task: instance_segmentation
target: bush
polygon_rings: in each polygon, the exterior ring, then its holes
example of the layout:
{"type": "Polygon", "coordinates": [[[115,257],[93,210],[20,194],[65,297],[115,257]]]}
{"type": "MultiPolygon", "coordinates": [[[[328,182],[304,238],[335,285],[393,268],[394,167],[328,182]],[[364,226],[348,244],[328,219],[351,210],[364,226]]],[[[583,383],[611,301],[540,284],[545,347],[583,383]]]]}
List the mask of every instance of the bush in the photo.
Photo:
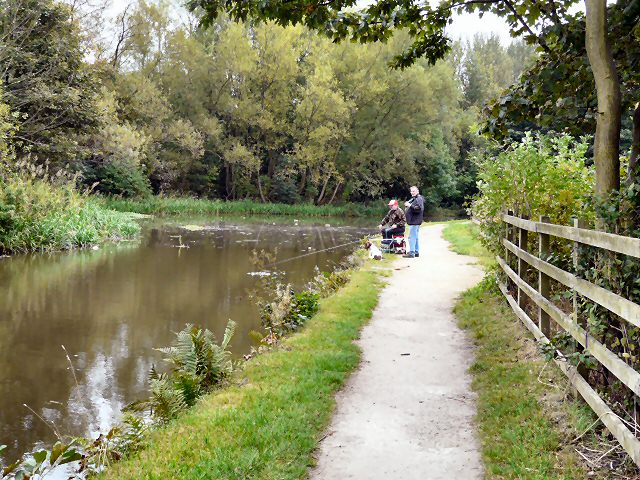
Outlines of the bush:
{"type": "Polygon", "coordinates": [[[75,188],[76,178],[59,170],[55,175],[50,175],[46,167],[33,165],[23,162],[14,165],[0,164],[0,252],[5,253],[67,249],[93,244],[106,240],[133,236],[139,232],[139,226],[127,215],[107,209],[87,195],[80,192],[75,188]]]}
{"type": "Polygon", "coordinates": [[[103,194],[120,196],[125,198],[146,197],[151,195],[151,188],[149,180],[139,166],[108,162],[99,165],[91,166],[85,169],[84,176],[86,185],[90,186],[95,184],[95,190],[103,194]]]}
{"type": "Polygon", "coordinates": [[[521,142],[515,143],[495,156],[486,155],[477,159],[479,174],[478,186],[480,191],[473,200],[471,209],[474,217],[480,221],[487,247],[494,253],[501,251],[499,240],[500,231],[503,227],[500,221],[500,215],[510,209],[516,215],[538,220],[540,215],[548,215],[551,222],[567,225],[571,224],[571,217],[577,215],[588,221],[592,221],[595,217],[592,199],[594,180],[594,171],[592,167],[586,166],[585,157],[588,147],[586,140],[577,141],[566,135],[558,137],[542,136],[535,136],[528,134],[521,142]]]}

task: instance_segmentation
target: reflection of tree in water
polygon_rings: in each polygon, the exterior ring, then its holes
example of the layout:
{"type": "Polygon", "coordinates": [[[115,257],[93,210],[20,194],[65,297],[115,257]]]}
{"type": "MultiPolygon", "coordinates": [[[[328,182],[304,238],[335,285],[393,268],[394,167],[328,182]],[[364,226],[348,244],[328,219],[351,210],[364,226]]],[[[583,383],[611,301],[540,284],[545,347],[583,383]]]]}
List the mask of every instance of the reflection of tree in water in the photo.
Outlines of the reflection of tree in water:
{"type": "MultiPolygon", "coordinates": [[[[254,301],[247,296],[247,290],[260,288],[263,279],[246,274],[257,269],[256,261],[269,262],[291,257],[339,243],[358,236],[358,231],[311,226],[235,225],[216,224],[209,230],[190,232],[173,227],[149,229],[139,245],[53,255],[11,258],[3,261],[0,276],[0,442],[10,445],[9,457],[29,448],[34,440],[53,441],[53,435],[47,425],[35,418],[20,404],[27,403],[37,412],[53,422],[65,433],[80,434],[102,430],[111,423],[123,405],[144,396],[147,388],[147,374],[152,364],[160,360],[153,348],[170,343],[174,332],[180,330],[188,322],[200,324],[221,336],[229,317],[238,322],[238,331],[231,347],[238,353],[248,352],[250,341],[248,332],[259,327],[260,321],[254,301]],[[60,344],[66,345],[77,372],[79,388],[75,384],[60,344]],[[181,234],[190,247],[179,254],[171,235],[181,234]]],[[[312,276],[315,264],[326,270],[346,252],[338,250],[295,260],[282,266],[281,279],[301,287],[312,276]]]]}

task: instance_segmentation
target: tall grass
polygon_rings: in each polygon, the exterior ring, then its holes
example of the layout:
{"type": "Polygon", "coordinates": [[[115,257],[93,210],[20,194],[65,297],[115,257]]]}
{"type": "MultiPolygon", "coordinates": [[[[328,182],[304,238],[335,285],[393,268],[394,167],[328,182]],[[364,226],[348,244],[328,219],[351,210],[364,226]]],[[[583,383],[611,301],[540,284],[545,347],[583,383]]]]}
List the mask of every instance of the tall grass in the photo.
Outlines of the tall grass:
{"type": "Polygon", "coordinates": [[[121,199],[109,198],[104,200],[106,207],[123,212],[132,212],[144,214],[165,215],[193,214],[224,215],[228,214],[249,215],[285,215],[305,217],[319,217],[332,216],[345,217],[382,216],[387,212],[383,201],[378,205],[349,204],[336,206],[332,205],[294,204],[295,205],[276,203],[262,203],[250,200],[232,201],[201,199],[186,197],[174,197],[154,196],[141,199],[121,199]]]}
{"type": "Polygon", "coordinates": [[[138,233],[139,227],[128,215],[108,209],[87,194],[76,190],[75,180],[62,173],[50,177],[46,168],[25,164],[10,168],[5,165],[0,165],[0,253],[14,253],[34,251],[71,249],[101,242],[105,240],[132,237],[138,233]]]}

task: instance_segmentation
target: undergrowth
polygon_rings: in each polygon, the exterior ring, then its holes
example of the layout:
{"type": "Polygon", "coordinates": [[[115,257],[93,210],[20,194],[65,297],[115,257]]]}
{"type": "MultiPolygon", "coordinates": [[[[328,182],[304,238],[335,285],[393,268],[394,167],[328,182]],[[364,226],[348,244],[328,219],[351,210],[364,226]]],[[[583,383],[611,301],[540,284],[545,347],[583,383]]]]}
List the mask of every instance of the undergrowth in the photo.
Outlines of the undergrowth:
{"type": "Polygon", "coordinates": [[[106,208],[86,193],[79,191],[76,187],[76,178],[61,171],[51,175],[46,167],[25,163],[19,163],[14,165],[0,164],[0,253],[16,253],[33,251],[70,249],[99,243],[106,240],[134,237],[139,231],[139,225],[125,214],[106,208]]]}

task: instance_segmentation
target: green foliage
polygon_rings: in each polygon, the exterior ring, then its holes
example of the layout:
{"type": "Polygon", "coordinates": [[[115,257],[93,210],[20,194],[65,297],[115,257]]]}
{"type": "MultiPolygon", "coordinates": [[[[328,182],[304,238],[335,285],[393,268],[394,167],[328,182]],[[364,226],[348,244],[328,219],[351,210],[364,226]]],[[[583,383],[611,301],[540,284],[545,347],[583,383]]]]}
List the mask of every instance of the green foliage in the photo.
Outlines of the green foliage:
{"type": "Polygon", "coordinates": [[[322,297],[326,297],[330,295],[348,282],[350,277],[350,273],[348,269],[337,269],[331,272],[317,272],[310,285],[311,291],[315,292],[322,297]]]}
{"type": "Polygon", "coordinates": [[[551,137],[527,135],[521,142],[513,144],[504,151],[478,158],[479,178],[479,192],[473,201],[471,209],[474,217],[481,222],[484,240],[492,253],[501,252],[500,235],[504,233],[504,226],[501,222],[500,216],[508,210],[519,216],[538,220],[541,215],[548,215],[552,223],[570,225],[572,217],[578,215],[586,221],[594,221],[595,213],[592,198],[594,181],[593,168],[585,165],[585,154],[588,147],[585,141],[576,141],[569,136],[551,137]]]}
{"type": "MultiPolygon", "coordinates": [[[[577,136],[593,133],[595,127],[597,99],[595,85],[585,46],[585,19],[583,13],[567,16],[563,25],[550,25],[544,30],[547,49],[540,52],[536,61],[519,80],[487,109],[484,130],[495,138],[514,137],[525,125],[567,133],[577,136]]],[[[632,112],[638,99],[639,74],[637,64],[640,58],[638,19],[637,13],[631,14],[629,8],[636,0],[626,0],[611,4],[608,8],[609,35],[616,40],[611,43],[613,55],[621,82],[623,115],[626,128],[630,128],[627,114],[632,112]]]]}
{"type": "Polygon", "coordinates": [[[562,331],[549,338],[549,343],[540,344],[540,350],[547,360],[559,360],[564,361],[573,366],[578,367],[583,366],[590,369],[595,369],[597,366],[597,361],[593,356],[579,348],[578,342],[568,332],[562,331]]]}
{"type": "Polygon", "coordinates": [[[83,445],[83,457],[80,462],[79,471],[91,474],[96,474],[128,455],[138,450],[143,446],[145,437],[149,430],[149,426],[144,420],[137,416],[126,412],[121,423],[117,426],[113,427],[105,434],[101,434],[93,441],[84,439],[80,440],[83,445]]]}
{"type": "Polygon", "coordinates": [[[19,133],[14,136],[13,145],[20,156],[29,152],[41,162],[47,161],[58,168],[70,163],[76,166],[87,154],[86,135],[97,125],[99,116],[95,101],[98,83],[92,71],[84,62],[84,56],[79,25],[74,21],[70,5],[52,0],[1,0],[0,5],[0,37],[2,44],[0,51],[0,76],[4,84],[3,100],[8,104],[15,116],[15,122],[19,133]]]}
{"type": "Polygon", "coordinates": [[[261,320],[263,328],[266,330],[268,342],[272,343],[286,334],[296,330],[315,314],[318,310],[319,306],[318,302],[320,295],[317,293],[305,291],[296,294],[289,285],[285,285],[277,284],[275,291],[275,295],[272,301],[261,304],[261,320]]]}
{"type": "MultiPolygon", "coordinates": [[[[42,478],[53,471],[57,467],[81,460],[82,456],[75,441],[68,442],[70,443],[57,442],[51,450],[42,449],[34,452],[22,461],[17,462],[8,466],[3,469],[2,476],[2,480],[28,480],[32,478],[42,478]]],[[[0,446],[0,453],[2,450],[4,446],[0,446]]]]}
{"type": "Polygon", "coordinates": [[[230,201],[211,200],[183,197],[168,197],[155,196],[139,200],[107,199],[103,202],[108,208],[123,212],[130,212],[159,215],[204,214],[220,215],[225,214],[260,215],[282,215],[306,217],[319,217],[330,216],[341,217],[382,216],[387,210],[386,206],[382,203],[378,206],[374,204],[368,206],[364,205],[350,204],[338,206],[328,205],[297,204],[293,205],[277,203],[262,203],[250,200],[230,201]]]}
{"type": "Polygon", "coordinates": [[[312,292],[302,292],[294,294],[294,303],[295,305],[292,314],[299,319],[300,323],[302,323],[310,318],[318,312],[319,308],[319,295],[312,292]]]}
{"type": "Polygon", "coordinates": [[[125,165],[109,162],[93,167],[89,166],[85,171],[83,177],[86,184],[95,184],[94,190],[107,195],[114,195],[126,198],[146,197],[151,195],[150,183],[147,177],[142,170],[134,165],[125,165]]]}
{"type": "Polygon", "coordinates": [[[138,233],[139,227],[129,216],[103,207],[97,202],[75,188],[76,178],[59,169],[55,174],[51,174],[46,166],[36,166],[30,163],[21,162],[10,165],[6,163],[0,164],[0,252],[24,252],[36,250],[67,249],[95,244],[108,239],[125,238],[131,237],[138,233]]]}
{"type": "Polygon", "coordinates": [[[181,331],[177,333],[173,346],[157,349],[165,355],[164,360],[170,364],[171,368],[169,372],[160,374],[153,368],[150,375],[151,383],[151,395],[147,405],[154,417],[162,421],[174,418],[183,410],[195,404],[197,399],[215,387],[220,385],[231,373],[233,369],[228,347],[235,330],[236,323],[230,320],[227,325],[222,341],[219,346],[213,333],[207,329],[202,329],[193,325],[188,325],[181,331]]]}
{"type": "Polygon", "coordinates": [[[259,20],[271,20],[281,25],[301,24],[324,33],[336,42],[348,39],[361,43],[384,42],[400,31],[407,31],[410,39],[401,52],[395,55],[391,63],[394,67],[407,68],[424,56],[432,65],[450,51],[450,41],[444,32],[456,12],[467,12],[492,13],[505,19],[513,37],[522,36],[530,43],[539,42],[544,46],[544,41],[534,32],[548,23],[561,25],[569,10],[579,0],[553,0],[542,4],[535,0],[512,1],[500,0],[472,2],[460,2],[452,0],[443,0],[427,3],[415,0],[379,0],[357,9],[355,0],[342,0],[328,3],[320,0],[298,0],[283,3],[275,0],[230,1],[226,0],[189,0],[188,5],[201,16],[203,24],[211,26],[219,14],[225,12],[235,20],[244,21],[250,17],[259,20]]]}

